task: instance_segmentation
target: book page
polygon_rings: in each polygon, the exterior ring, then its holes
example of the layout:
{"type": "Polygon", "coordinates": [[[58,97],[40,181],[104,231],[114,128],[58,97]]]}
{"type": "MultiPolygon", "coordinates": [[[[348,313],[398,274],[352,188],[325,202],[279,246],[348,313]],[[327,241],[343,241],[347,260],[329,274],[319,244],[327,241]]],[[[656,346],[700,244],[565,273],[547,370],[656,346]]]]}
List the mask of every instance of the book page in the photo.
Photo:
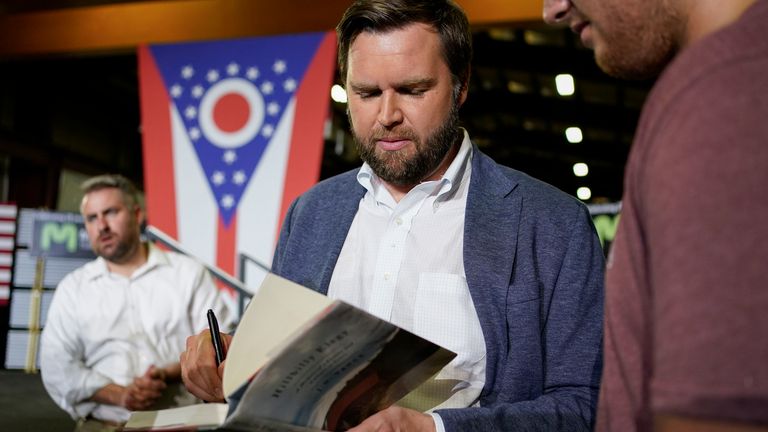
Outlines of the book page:
{"type": "Polygon", "coordinates": [[[123,429],[125,431],[168,431],[180,428],[187,428],[191,427],[202,428],[215,428],[221,425],[224,421],[226,417],[228,409],[227,404],[209,403],[205,404],[199,404],[175,408],[156,411],[140,411],[132,412],[129,420],[123,429]]]}
{"type": "Polygon", "coordinates": [[[245,311],[228,351],[223,380],[224,394],[228,396],[244,384],[275,354],[283,347],[291,335],[306,324],[334,301],[327,297],[302,286],[270,273],[265,278],[258,292],[251,300],[245,311]]]}
{"type": "Polygon", "coordinates": [[[129,424],[131,431],[148,430],[168,431],[194,427],[215,427],[220,425],[229,430],[246,430],[263,432],[321,430],[345,430],[356,425],[369,416],[391,405],[437,372],[454,358],[455,354],[356,307],[322,295],[270,273],[250,303],[228,350],[224,373],[224,388],[229,404],[205,404],[182,408],[150,412],[133,412],[129,424]]]}
{"type": "Polygon", "coordinates": [[[453,358],[454,354],[353,306],[336,301],[292,338],[290,343],[264,366],[249,384],[239,403],[229,417],[225,426],[240,424],[256,424],[267,419],[273,421],[318,429],[345,430],[356,425],[369,416],[389,406],[438,371],[453,358]]]}

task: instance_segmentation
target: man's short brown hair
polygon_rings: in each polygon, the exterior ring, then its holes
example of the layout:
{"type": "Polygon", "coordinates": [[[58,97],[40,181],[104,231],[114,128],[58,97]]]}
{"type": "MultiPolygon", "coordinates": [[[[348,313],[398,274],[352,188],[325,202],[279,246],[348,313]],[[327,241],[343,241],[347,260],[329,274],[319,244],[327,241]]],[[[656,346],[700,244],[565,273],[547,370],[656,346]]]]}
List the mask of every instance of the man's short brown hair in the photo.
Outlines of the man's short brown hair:
{"type": "Polygon", "coordinates": [[[438,34],[441,40],[443,57],[452,73],[455,96],[467,85],[470,73],[470,65],[472,57],[472,40],[467,17],[463,10],[451,0],[356,0],[346,11],[336,28],[339,45],[338,54],[338,65],[342,81],[346,81],[349,49],[357,36],[363,32],[385,32],[402,28],[415,23],[421,23],[431,26],[438,34]]]}
{"type": "Polygon", "coordinates": [[[89,178],[81,184],[80,188],[84,195],[91,192],[107,188],[115,188],[121,190],[126,205],[132,207],[136,205],[141,206],[138,191],[132,182],[122,175],[116,174],[105,174],[89,178]]]}

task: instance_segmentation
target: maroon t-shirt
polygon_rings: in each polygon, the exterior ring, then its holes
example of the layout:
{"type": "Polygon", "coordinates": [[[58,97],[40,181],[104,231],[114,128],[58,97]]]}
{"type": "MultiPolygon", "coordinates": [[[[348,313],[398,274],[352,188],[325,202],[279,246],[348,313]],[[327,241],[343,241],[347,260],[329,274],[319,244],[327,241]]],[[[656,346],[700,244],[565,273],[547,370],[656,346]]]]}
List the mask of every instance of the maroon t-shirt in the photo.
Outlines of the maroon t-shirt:
{"type": "Polygon", "coordinates": [[[626,432],[652,429],[653,414],[672,414],[724,420],[768,423],[768,0],[758,0],[734,24],[702,39],[682,52],[660,77],[645,106],[627,167],[621,222],[607,264],[605,348],[605,362],[598,412],[598,430],[626,432]]]}

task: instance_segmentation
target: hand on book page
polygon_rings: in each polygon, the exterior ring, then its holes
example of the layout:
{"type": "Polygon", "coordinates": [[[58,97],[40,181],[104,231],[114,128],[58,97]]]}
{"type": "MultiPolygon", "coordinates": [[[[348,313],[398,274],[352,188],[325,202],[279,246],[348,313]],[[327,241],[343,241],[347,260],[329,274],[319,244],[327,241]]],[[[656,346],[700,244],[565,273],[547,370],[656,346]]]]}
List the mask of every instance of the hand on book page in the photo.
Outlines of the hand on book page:
{"type": "MultiPolygon", "coordinates": [[[[324,296],[270,273],[250,302],[234,336],[228,343],[227,361],[223,362],[223,394],[227,395],[228,412],[225,421],[219,424],[227,430],[270,431],[346,430],[371,417],[373,422],[395,420],[399,414],[415,421],[426,418],[409,410],[391,410],[375,416],[434,375],[455,357],[454,353],[353,306],[324,296]]],[[[206,375],[217,386],[220,369],[216,369],[210,340],[204,333],[190,339],[186,363],[190,362],[194,354],[204,354],[206,375]]],[[[164,425],[154,422],[155,430],[180,424],[164,425]]],[[[187,365],[187,380],[195,368],[187,365]]],[[[133,423],[129,421],[125,431],[138,430],[129,428],[133,423]]]]}
{"type": "Polygon", "coordinates": [[[431,415],[425,414],[417,411],[396,406],[392,406],[379,412],[368,418],[357,426],[349,430],[349,432],[374,432],[403,430],[407,431],[430,432],[434,432],[436,429],[434,421],[431,415]]]}
{"type": "MultiPolygon", "coordinates": [[[[186,350],[181,355],[180,360],[182,379],[189,392],[201,399],[210,402],[224,402],[223,378],[226,361],[217,366],[215,353],[209,330],[204,330],[196,335],[188,337],[186,343],[186,350]]],[[[229,335],[220,333],[225,356],[233,337],[229,335]]]]}
{"type": "Polygon", "coordinates": [[[305,426],[330,430],[346,430],[397,401],[439,370],[453,358],[453,354],[415,335],[343,302],[335,301],[319,314],[307,322],[306,326],[255,375],[240,398],[230,398],[230,405],[237,404],[230,416],[249,424],[264,418],[305,426]]]}

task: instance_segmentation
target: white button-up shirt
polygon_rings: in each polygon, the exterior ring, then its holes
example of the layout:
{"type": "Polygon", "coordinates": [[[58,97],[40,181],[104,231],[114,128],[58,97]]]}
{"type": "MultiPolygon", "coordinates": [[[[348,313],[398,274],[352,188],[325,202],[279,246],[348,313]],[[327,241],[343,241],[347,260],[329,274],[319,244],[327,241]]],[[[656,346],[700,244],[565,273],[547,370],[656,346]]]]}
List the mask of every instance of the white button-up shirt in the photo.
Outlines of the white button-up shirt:
{"type": "Polygon", "coordinates": [[[456,156],[441,179],[422,183],[413,188],[397,203],[366,163],[359,171],[358,180],[367,190],[348,233],[330,282],[328,295],[350,303],[457,353],[457,357],[436,376],[399,404],[422,411],[440,408],[457,408],[470,406],[476,403],[485,381],[485,344],[480,324],[467,285],[463,261],[463,237],[465,212],[471,168],[472,148],[468,135],[464,130],[464,139],[456,156]]]}
{"type": "Polygon", "coordinates": [[[74,418],[92,416],[99,419],[113,421],[126,421],[130,413],[122,407],[97,404],[88,400],[96,391],[110,383],[126,386],[136,377],[143,375],[150,365],[162,367],[178,362],[187,337],[207,327],[206,312],[209,307],[217,313],[223,332],[231,328],[234,318],[208,274],[201,265],[189,258],[172,252],[164,252],[150,245],[147,262],[128,278],[110,272],[104,259],[98,258],[66,276],[56,289],[42,336],[40,360],[43,383],[54,401],[74,418]]]}

